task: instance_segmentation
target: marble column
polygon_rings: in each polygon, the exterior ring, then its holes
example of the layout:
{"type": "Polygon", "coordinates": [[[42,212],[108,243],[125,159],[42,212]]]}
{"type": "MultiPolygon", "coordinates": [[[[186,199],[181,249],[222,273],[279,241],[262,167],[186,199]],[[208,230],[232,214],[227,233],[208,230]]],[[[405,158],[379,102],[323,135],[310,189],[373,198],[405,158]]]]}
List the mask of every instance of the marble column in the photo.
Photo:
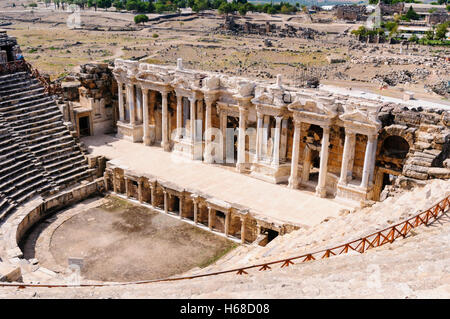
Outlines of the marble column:
{"type": "Polygon", "coordinates": [[[300,139],[301,129],[300,131],[301,123],[299,122],[295,122],[294,125],[295,129],[294,130],[293,142],[293,146],[291,162],[291,171],[289,179],[289,188],[297,188],[298,182],[298,165],[299,155],[300,143],[300,139]]]}
{"type": "Polygon", "coordinates": [[[143,115],[142,96],[143,98],[142,89],[138,86],[136,86],[135,89],[135,102],[136,118],[136,122],[138,123],[142,123],[143,119],[143,115]]]}
{"type": "Polygon", "coordinates": [[[155,129],[155,118],[156,98],[156,91],[150,90],[149,93],[148,101],[149,119],[149,124],[152,126],[153,130],[153,134],[150,134],[150,145],[154,145],[156,136],[155,129]]]}
{"type": "Polygon", "coordinates": [[[122,123],[125,119],[124,100],[123,97],[123,84],[122,82],[118,82],[118,101],[119,115],[119,119],[122,123]]]}
{"type": "Polygon", "coordinates": [[[245,157],[246,153],[245,147],[246,143],[246,136],[245,134],[246,130],[246,126],[248,111],[244,108],[239,107],[239,117],[238,150],[237,169],[240,173],[241,172],[245,169],[246,165],[246,161],[245,157]]]}
{"type": "Polygon", "coordinates": [[[241,243],[244,244],[245,244],[246,232],[246,218],[241,216],[241,243]]]}
{"type": "Polygon", "coordinates": [[[118,180],[115,172],[113,170],[112,176],[113,174],[113,189],[114,193],[118,194],[119,193],[117,183],[118,185],[118,180]]]}
{"type": "Polygon", "coordinates": [[[351,150],[349,159],[348,163],[347,178],[347,183],[353,179],[353,171],[355,155],[356,137],[356,133],[350,136],[350,150],[351,150]]]}
{"type": "Polygon", "coordinates": [[[273,145],[272,161],[271,165],[277,167],[279,166],[280,162],[280,149],[281,129],[281,125],[282,117],[276,117],[275,120],[276,120],[275,133],[273,145]]]}
{"type": "Polygon", "coordinates": [[[103,176],[104,184],[105,192],[108,192],[109,189],[108,184],[108,176],[109,176],[106,172],[103,176]]]}
{"type": "Polygon", "coordinates": [[[368,140],[366,146],[365,156],[364,160],[363,173],[361,183],[361,185],[359,185],[363,188],[367,188],[368,186],[369,181],[369,177],[373,168],[371,163],[371,159],[373,159],[373,152],[375,151],[376,141],[376,135],[368,135],[368,140]]]}
{"type": "Polygon", "coordinates": [[[354,139],[356,135],[352,132],[346,132],[344,146],[343,154],[342,158],[341,171],[340,176],[339,183],[345,185],[348,183],[348,170],[349,166],[348,163],[350,159],[352,156],[352,151],[354,154],[354,145],[352,145],[352,139],[354,139]]]}
{"type": "Polygon", "coordinates": [[[179,218],[182,219],[183,217],[183,208],[184,200],[184,196],[179,196],[179,218]]]}
{"type": "Polygon", "coordinates": [[[124,179],[125,181],[125,193],[127,198],[130,198],[130,192],[129,179],[125,177],[124,179]]]}
{"type": "Polygon", "coordinates": [[[141,204],[143,201],[143,182],[142,180],[138,180],[138,200],[141,204]]]}
{"type": "Polygon", "coordinates": [[[269,157],[268,150],[268,144],[269,140],[268,139],[270,127],[270,116],[268,115],[264,115],[263,121],[263,125],[262,136],[261,145],[262,159],[266,159],[269,157]]]}
{"type": "Polygon", "coordinates": [[[287,161],[286,160],[287,147],[288,129],[288,119],[283,119],[282,122],[281,135],[280,154],[280,160],[283,162],[287,161]]]}
{"type": "Polygon", "coordinates": [[[330,130],[329,126],[322,126],[323,132],[322,143],[321,147],[320,160],[320,164],[319,177],[318,184],[316,188],[316,194],[321,197],[326,197],[326,187],[327,171],[327,167],[329,151],[328,146],[329,148],[329,138],[330,130]]]}
{"type": "Polygon", "coordinates": [[[301,177],[301,181],[304,185],[305,184],[309,181],[311,166],[311,162],[312,158],[311,157],[312,153],[310,147],[307,145],[305,145],[303,156],[303,161],[301,177]]]}
{"type": "Polygon", "coordinates": [[[136,119],[136,115],[135,98],[135,94],[134,85],[127,85],[127,99],[129,107],[130,120],[130,124],[133,125],[135,125],[136,119]]]}
{"type": "Polygon", "coordinates": [[[196,199],[193,199],[193,216],[194,214],[193,219],[195,224],[199,223],[198,222],[198,203],[196,199]]]}
{"type": "Polygon", "coordinates": [[[167,91],[163,91],[161,92],[162,98],[162,138],[161,147],[163,147],[164,151],[169,151],[170,149],[169,137],[168,128],[169,115],[168,112],[168,93],[167,91]]]}
{"type": "Polygon", "coordinates": [[[211,117],[212,105],[212,101],[209,99],[205,99],[206,108],[205,117],[205,142],[204,161],[207,163],[211,163],[213,162],[212,153],[212,144],[211,146],[212,140],[211,142],[212,136],[212,122],[211,117]]]}
{"type": "Polygon", "coordinates": [[[151,143],[150,137],[149,118],[148,94],[148,89],[144,88],[142,88],[142,101],[143,107],[142,105],[143,113],[143,139],[144,145],[149,146],[151,143]]]}
{"type": "Polygon", "coordinates": [[[169,211],[169,200],[167,191],[163,190],[164,196],[164,210],[167,215],[169,211]]]}
{"type": "Polygon", "coordinates": [[[231,219],[231,213],[229,212],[225,212],[225,219],[224,232],[227,237],[229,235],[229,231],[231,219]]]}
{"type": "Polygon", "coordinates": [[[262,148],[263,128],[263,119],[264,117],[262,113],[257,112],[257,128],[256,147],[256,161],[259,162],[261,161],[262,157],[262,148]]]}
{"type": "Polygon", "coordinates": [[[377,143],[378,141],[377,136],[376,134],[375,139],[372,153],[371,164],[369,179],[369,186],[372,186],[375,172],[376,159],[377,151],[377,143]]]}
{"type": "Polygon", "coordinates": [[[227,114],[225,111],[221,111],[220,114],[220,124],[222,136],[222,150],[224,164],[226,162],[226,158],[227,130],[227,114]]]}
{"type": "Polygon", "coordinates": [[[182,138],[182,131],[183,127],[182,120],[183,113],[182,98],[183,98],[182,96],[177,94],[177,136],[176,136],[178,140],[182,138]]]}
{"type": "Polygon", "coordinates": [[[195,124],[196,118],[196,100],[195,98],[191,98],[189,99],[190,103],[190,136],[192,144],[194,144],[196,140],[196,122],[195,124]]]}
{"type": "Polygon", "coordinates": [[[156,192],[156,184],[150,184],[151,196],[151,204],[155,209],[156,207],[156,196],[155,198],[156,192]]]}
{"type": "Polygon", "coordinates": [[[208,207],[208,226],[210,230],[213,230],[214,226],[214,220],[216,216],[216,212],[214,208],[208,207]]]}

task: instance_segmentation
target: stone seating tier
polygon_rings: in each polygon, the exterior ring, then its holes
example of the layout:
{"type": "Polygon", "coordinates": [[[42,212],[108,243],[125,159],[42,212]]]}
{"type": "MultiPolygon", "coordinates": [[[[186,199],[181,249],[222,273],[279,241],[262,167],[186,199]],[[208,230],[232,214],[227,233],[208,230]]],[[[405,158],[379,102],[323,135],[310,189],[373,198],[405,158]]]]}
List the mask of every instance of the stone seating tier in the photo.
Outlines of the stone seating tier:
{"type": "Polygon", "coordinates": [[[67,187],[84,179],[92,179],[94,170],[89,168],[85,157],[78,145],[63,122],[61,113],[53,98],[46,93],[44,88],[38,80],[26,72],[16,72],[16,73],[0,76],[0,220],[16,207],[36,195],[46,195],[46,193],[67,187]]]}

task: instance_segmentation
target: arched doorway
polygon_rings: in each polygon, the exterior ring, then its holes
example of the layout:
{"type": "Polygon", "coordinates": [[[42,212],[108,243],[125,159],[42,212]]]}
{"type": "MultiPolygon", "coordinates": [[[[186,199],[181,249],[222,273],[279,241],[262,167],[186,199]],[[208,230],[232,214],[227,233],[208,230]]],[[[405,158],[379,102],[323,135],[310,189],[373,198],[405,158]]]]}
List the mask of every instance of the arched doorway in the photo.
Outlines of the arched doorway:
{"type": "Polygon", "coordinates": [[[374,187],[374,200],[380,200],[381,192],[389,185],[393,185],[398,175],[401,175],[406,158],[410,148],[408,141],[402,137],[397,135],[390,135],[384,139],[381,145],[378,157],[377,158],[377,170],[374,187]]]}

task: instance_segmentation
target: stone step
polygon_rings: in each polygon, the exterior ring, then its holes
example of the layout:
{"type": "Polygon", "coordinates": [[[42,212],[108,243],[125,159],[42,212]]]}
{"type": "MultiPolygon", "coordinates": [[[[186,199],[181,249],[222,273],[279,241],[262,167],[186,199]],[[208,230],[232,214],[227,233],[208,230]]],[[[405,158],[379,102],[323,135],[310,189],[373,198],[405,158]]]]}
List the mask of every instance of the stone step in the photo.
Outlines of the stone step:
{"type": "Polygon", "coordinates": [[[50,101],[54,101],[50,97],[44,94],[39,94],[41,95],[37,95],[34,99],[21,103],[19,103],[3,107],[0,108],[0,112],[4,115],[7,115],[11,113],[19,113],[23,110],[21,109],[26,109],[27,107],[31,107],[37,104],[50,101]]]}
{"type": "Polygon", "coordinates": [[[2,82],[0,86],[0,94],[11,89],[20,88],[28,86],[33,84],[37,84],[40,83],[37,79],[31,78],[24,78],[21,82],[13,81],[8,83],[4,83],[2,82]]]}
{"type": "Polygon", "coordinates": [[[17,98],[13,100],[0,101],[0,111],[2,111],[10,109],[15,109],[16,105],[27,102],[35,102],[33,101],[37,98],[49,97],[46,93],[40,92],[32,92],[35,94],[32,94],[25,96],[17,98]]]}
{"type": "Polygon", "coordinates": [[[63,165],[63,166],[68,163],[72,163],[84,162],[85,165],[86,163],[84,156],[81,154],[74,157],[68,156],[64,159],[60,159],[62,158],[60,156],[57,161],[53,161],[53,163],[52,164],[44,165],[45,169],[50,172],[56,168],[61,165],[63,165]]]}
{"type": "Polygon", "coordinates": [[[34,143],[31,147],[30,145],[29,149],[31,152],[36,152],[37,149],[47,148],[57,143],[61,144],[62,143],[69,141],[73,141],[70,136],[63,136],[61,137],[55,138],[46,140],[46,141],[39,143],[34,143]]]}
{"type": "MultiPolygon", "coordinates": [[[[62,114],[58,114],[58,115],[38,121],[32,122],[31,125],[34,127],[41,127],[41,125],[50,124],[55,122],[58,121],[62,123],[62,114]]],[[[25,124],[23,125],[15,126],[14,129],[16,131],[21,131],[25,129],[30,127],[30,124],[25,124]]]]}
{"type": "Polygon", "coordinates": [[[17,85],[18,87],[5,90],[0,89],[0,100],[4,97],[11,96],[15,94],[22,93],[33,90],[38,88],[42,88],[42,85],[38,82],[33,82],[29,83],[21,83],[17,85]]]}
{"type": "Polygon", "coordinates": [[[31,117],[14,120],[11,121],[11,124],[15,126],[20,127],[23,125],[31,123],[35,123],[37,121],[39,122],[45,119],[48,119],[56,116],[60,116],[62,119],[62,115],[58,108],[56,106],[56,110],[51,111],[49,112],[45,112],[45,110],[38,115],[35,115],[31,117]]]}
{"type": "Polygon", "coordinates": [[[52,99],[43,103],[30,106],[31,107],[26,107],[19,109],[13,110],[15,111],[4,112],[4,114],[3,119],[7,121],[10,120],[18,119],[26,117],[44,112],[56,110],[60,110],[59,109],[52,99]]]}
{"type": "Polygon", "coordinates": [[[63,149],[75,144],[73,140],[69,140],[68,142],[65,142],[49,146],[49,147],[35,151],[34,154],[38,157],[44,153],[56,151],[59,149],[63,149]]]}
{"type": "Polygon", "coordinates": [[[25,98],[33,96],[37,94],[43,94],[46,90],[42,87],[36,87],[38,88],[33,88],[29,90],[25,90],[21,92],[12,94],[6,96],[0,97],[0,104],[3,103],[13,102],[19,100],[17,99],[25,98]]]}

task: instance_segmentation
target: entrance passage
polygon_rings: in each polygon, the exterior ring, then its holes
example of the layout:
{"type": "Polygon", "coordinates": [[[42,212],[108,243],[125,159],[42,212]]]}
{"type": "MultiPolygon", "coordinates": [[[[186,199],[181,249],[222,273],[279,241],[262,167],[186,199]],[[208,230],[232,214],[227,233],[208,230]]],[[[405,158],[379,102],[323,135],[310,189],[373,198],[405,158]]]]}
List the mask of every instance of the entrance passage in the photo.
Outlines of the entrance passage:
{"type": "Polygon", "coordinates": [[[90,125],[90,121],[89,116],[79,117],[79,124],[80,136],[84,137],[86,136],[90,136],[91,134],[90,125]]]}

